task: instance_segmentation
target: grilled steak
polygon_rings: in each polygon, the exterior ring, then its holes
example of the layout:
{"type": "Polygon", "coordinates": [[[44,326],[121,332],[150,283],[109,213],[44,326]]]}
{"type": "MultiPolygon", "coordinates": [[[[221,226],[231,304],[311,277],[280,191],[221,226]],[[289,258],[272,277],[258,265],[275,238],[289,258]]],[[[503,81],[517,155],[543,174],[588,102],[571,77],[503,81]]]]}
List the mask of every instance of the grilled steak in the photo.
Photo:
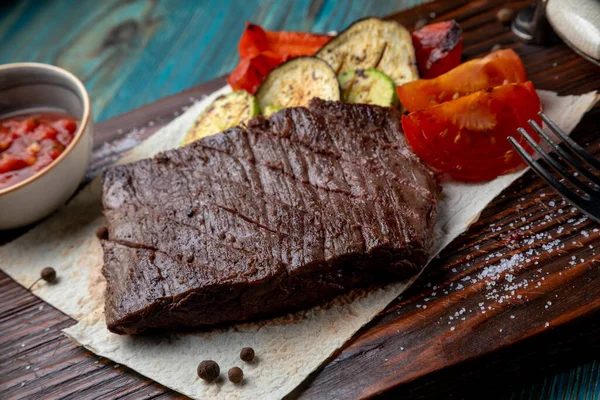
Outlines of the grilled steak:
{"type": "Polygon", "coordinates": [[[105,308],[108,329],[119,334],[135,334],[151,328],[177,328],[240,321],[292,311],[316,305],[354,287],[397,280],[414,275],[427,262],[436,214],[438,187],[431,173],[408,148],[400,128],[400,115],[396,110],[366,105],[351,105],[314,99],[307,108],[284,109],[268,119],[258,118],[250,121],[247,127],[237,127],[181,148],[162,153],[153,158],[111,168],[103,176],[103,202],[109,237],[103,242],[104,256],[103,273],[108,282],[105,308]]]}

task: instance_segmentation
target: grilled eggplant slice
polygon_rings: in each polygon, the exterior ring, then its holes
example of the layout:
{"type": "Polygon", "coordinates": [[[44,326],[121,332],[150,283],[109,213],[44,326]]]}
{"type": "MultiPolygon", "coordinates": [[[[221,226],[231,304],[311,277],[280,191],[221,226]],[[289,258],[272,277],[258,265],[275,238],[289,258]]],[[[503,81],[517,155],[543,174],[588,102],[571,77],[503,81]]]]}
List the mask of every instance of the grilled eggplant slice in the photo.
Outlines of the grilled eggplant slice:
{"type": "Polygon", "coordinates": [[[259,107],[256,98],[245,90],[238,90],[218,98],[199,115],[182,142],[182,146],[203,138],[220,132],[244,122],[248,121],[259,114],[259,107]]]}
{"type": "Polygon", "coordinates": [[[306,56],[295,58],[277,67],[268,74],[256,93],[256,97],[262,110],[267,110],[271,107],[282,108],[308,105],[309,100],[316,97],[326,100],[340,100],[340,87],[334,70],[324,61],[315,57],[306,56]]]}
{"type": "Polygon", "coordinates": [[[414,47],[413,47],[411,35],[405,27],[394,21],[385,21],[375,18],[368,18],[356,22],[330,41],[317,52],[316,56],[324,60],[335,70],[337,75],[349,70],[365,69],[374,68],[380,70],[393,79],[397,86],[414,80],[419,79],[414,47]]]}
{"type": "Polygon", "coordinates": [[[387,107],[396,106],[399,102],[394,81],[388,76],[379,70],[370,68],[365,70],[350,70],[345,72],[338,77],[342,92],[342,101],[346,103],[360,103],[377,105],[387,107]]]}

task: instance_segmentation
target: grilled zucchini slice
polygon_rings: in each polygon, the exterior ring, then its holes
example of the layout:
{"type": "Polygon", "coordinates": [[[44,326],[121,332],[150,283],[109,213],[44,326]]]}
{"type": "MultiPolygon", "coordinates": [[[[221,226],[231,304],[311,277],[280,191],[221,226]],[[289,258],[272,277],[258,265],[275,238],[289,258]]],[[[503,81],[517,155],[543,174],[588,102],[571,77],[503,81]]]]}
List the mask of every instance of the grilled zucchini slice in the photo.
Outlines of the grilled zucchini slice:
{"type": "Polygon", "coordinates": [[[273,114],[281,110],[283,108],[279,106],[269,105],[262,110],[262,115],[266,118],[268,118],[273,114]]]}
{"type": "Polygon", "coordinates": [[[218,133],[247,121],[258,115],[260,110],[255,97],[244,90],[238,90],[218,98],[199,115],[183,140],[182,146],[211,135],[218,133]]]}
{"type": "Polygon", "coordinates": [[[345,72],[338,77],[342,93],[342,101],[346,103],[355,103],[372,104],[387,107],[396,106],[399,102],[394,81],[388,76],[379,70],[371,68],[364,70],[350,70],[345,72]]]}
{"type": "Polygon", "coordinates": [[[307,56],[295,58],[277,67],[269,73],[257,91],[256,96],[261,109],[266,110],[270,107],[287,108],[285,107],[307,106],[310,99],[317,97],[326,100],[340,100],[340,88],[335,72],[328,64],[319,58],[307,56]]]}
{"type": "Polygon", "coordinates": [[[414,49],[411,36],[407,29],[396,21],[385,21],[375,18],[368,18],[356,22],[330,41],[317,52],[316,56],[324,60],[335,70],[338,75],[350,70],[375,68],[383,72],[391,78],[397,86],[415,80],[419,78],[414,49]]]}

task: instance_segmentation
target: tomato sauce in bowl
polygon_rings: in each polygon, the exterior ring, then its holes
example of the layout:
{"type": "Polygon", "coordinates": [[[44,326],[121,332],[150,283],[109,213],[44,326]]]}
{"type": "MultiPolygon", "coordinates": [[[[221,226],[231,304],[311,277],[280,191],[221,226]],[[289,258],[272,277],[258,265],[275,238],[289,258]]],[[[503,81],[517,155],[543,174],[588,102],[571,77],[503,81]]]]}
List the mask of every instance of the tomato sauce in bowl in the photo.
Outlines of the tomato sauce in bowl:
{"type": "Polygon", "coordinates": [[[8,118],[0,119],[0,190],[16,184],[36,174],[49,165],[64,152],[73,139],[79,123],[72,117],[64,113],[52,112],[40,112],[17,115],[8,118]]]}

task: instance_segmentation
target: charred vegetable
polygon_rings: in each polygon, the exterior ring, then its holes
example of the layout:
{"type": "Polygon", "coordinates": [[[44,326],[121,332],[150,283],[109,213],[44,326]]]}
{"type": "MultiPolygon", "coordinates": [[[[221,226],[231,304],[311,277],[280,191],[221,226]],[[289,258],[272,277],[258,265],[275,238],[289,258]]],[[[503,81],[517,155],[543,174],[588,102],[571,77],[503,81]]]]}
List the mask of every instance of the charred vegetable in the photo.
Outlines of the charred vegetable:
{"type": "Polygon", "coordinates": [[[340,100],[340,87],[335,73],[327,63],[315,57],[298,57],[283,64],[270,72],[256,93],[259,106],[262,110],[266,110],[270,107],[277,107],[281,108],[308,105],[309,100],[316,97],[326,100],[340,100]]]}
{"type": "Polygon", "coordinates": [[[397,93],[402,104],[410,112],[425,109],[449,101],[454,100],[474,92],[509,83],[522,83],[526,81],[526,73],[519,56],[511,49],[494,51],[483,58],[471,60],[460,65],[444,74],[432,79],[423,79],[397,87],[397,93]]]}
{"type": "Polygon", "coordinates": [[[413,43],[419,68],[420,76],[425,79],[429,79],[434,78],[445,73],[459,65],[462,54],[463,40],[461,36],[462,30],[456,21],[452,20],[428,25],[412,33],[413,43]]]}
{"type": "MultiPolygon", "coordinates": [[[[523,144],[525,139],[514,134],[518,127],[526,126],[529,119],[541,125],[541,118],[537,115],[541,108],[540,100],[531,82],[516,84],[508,84],[484,90],[423,110],[411,113],[402,117],[402,126],[407,140],[414,152],[429,165],[461,181],[480,182],[491,180],[498,176],[515,170],[525,163],[515,152],[506,137],[513,135],[523,144]]],[[[531,132],[533,138],[538,142],[540,137],[531,132]]]]}
{"type": "Polygon", "coordinates": [[[367,69],[365,70],[356,70],[346,71],[338,77],[342,92],[342,101],[348,103],[357,103],[372,104],[382,106],[394,106],[398,104],[398,99],[394,82],[391,78],[382,72],[375,69],[367,69]]]}
{"type": "Polygon", "coordinates": [[[255,97],[244,90],[239,90],[217,98],[202,114],[201,113],[198,117],[184,139],[181,145],[186,145],[200,139],[220,132],[249,120],[259,114],[259,108],[255,97]]]}
{"type": "Polygon", "coordinates": [[[415,80],[419,78],[414,49],[411,36],[407,29],[395,21],[385,21],[375,18],[367,18],[353,24],[324,46],[315,55],[324,60],[335,70],[338,75],[350,70],[375,68],[385,73],[398,85],[415,80]]]}
{"type": "Polygon", "coordinates": [[[238,50],[241,60],[238,65],[228,78],[228,82],[233,90],[244,89],[251,93],[255,93],[257,89],[268,73],[282,63],[294,57],[314,55],[316,51],[330,40],[331,36],[301,32],[281,32],[267,31],[257,25],[248,23],[238,45],[238,50]]]}

